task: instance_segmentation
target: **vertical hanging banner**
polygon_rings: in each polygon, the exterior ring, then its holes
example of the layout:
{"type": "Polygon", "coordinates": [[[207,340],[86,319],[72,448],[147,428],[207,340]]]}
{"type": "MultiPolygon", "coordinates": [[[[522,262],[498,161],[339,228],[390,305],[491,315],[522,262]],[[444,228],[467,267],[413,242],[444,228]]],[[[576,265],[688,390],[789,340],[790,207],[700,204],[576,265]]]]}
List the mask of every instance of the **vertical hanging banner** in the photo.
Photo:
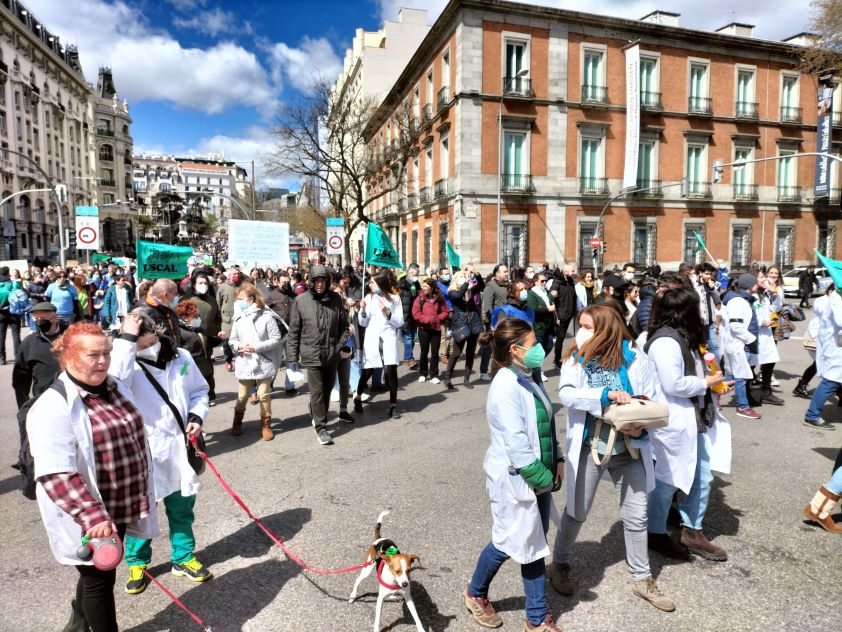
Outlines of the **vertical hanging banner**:
{"type": "Polygon", "coordinates": [[[99,208],[94,206],[76,206],[75,211],[75,222],[76,248],[79,250],[100,250],[100,233],[99,208]]]}
{"type": "Polygon", "coordinates": [[[640,94],[640,54],[639,45],[636,43],[625,49],[626,79],[626,137],[623,188],[637,188],[637,181],[639,154],[641,105],[640,94]]]}
{"type": "Polygon", "coordinates": [[[344,219],[340,217],[331,217],[326,219],[326,254],[331,255],[340,255],[344,253],[345,237],[344,219]]]}
{"type": "MultiPolygon", "coordinates": [[[[833,87],[825,84],[820,84],[818,96],[817,145],[817,152],[830,153],[831,149],[832,133],[833,99],[833,87]]],[[[814,197],[820,197],[830,196],[830,159],[825,156],[817,156],[814,180],[814,197]]]]}

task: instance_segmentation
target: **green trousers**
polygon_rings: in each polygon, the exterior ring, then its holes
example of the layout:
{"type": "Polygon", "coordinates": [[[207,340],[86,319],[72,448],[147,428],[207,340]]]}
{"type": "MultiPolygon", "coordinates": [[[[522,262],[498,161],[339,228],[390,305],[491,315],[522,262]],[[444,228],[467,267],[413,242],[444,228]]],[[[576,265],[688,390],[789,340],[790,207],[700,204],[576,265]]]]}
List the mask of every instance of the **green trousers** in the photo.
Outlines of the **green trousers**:
{"type": "MultiPolygon", "coordinates": [[[[196,499],[196,495],[184,497],[179,490],[164,498],[163,502],[168,520],[171,551],[170,560],[175,564],[182,564],[192,558],[195,545],[195,540],[192,527],[194,520],[194,514],[193,510],[196,499]]],[[[147,566],[151,563],[152,555],[151,540],[132,537],[127,535],[124,541],[124,556],[126,563],[130,566],[147,566]]]]}

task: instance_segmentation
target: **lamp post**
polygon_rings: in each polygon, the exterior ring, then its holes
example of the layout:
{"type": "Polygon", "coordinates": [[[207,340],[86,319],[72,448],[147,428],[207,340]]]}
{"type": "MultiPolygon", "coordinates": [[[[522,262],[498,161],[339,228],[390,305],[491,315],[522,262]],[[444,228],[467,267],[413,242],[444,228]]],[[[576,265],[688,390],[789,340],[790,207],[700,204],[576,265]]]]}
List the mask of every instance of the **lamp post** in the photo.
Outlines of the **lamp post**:
{"type": "Polygon", "coordinates": [[[500,263],[503,255],[503,246],[502,223],[501,209],[502,187],[503,156],[502,137],[502,111],[503,101],[506,95],[507,90],[513,81],[524,77],[529,73],[528,69],[522,69],[513,77],[506,78],[504,84],[502,93],[499,101],[498,118],[498,183],[497,206],[497,228],[498,250],[496,263],[500,263]]]}

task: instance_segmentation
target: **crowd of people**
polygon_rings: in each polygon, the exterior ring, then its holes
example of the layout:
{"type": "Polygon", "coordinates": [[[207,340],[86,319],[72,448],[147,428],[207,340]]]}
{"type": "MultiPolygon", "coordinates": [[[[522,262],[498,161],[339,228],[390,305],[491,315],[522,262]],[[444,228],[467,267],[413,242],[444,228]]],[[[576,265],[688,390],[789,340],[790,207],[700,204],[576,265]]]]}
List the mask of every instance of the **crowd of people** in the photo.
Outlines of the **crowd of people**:
{"type": "MultiPolygon", "coordinates": [[[[13,384],[20,413],[21,457],[17,466],[31,482],[23,492],[37,497],[56,559],[80,570],[71,623],[99,630],[117,630],[113,596],[116,573],[80,562],[75,552],[81,537],[120,534],[130,572],[124,590],[133,595],[145,590],[159,502],[168,517],[172,573],[200,582],[213,576],[194,553],[193,512],[200,484],[184,438],[198,437],[217,396],[215,370],[232,372],[238,383],[230,433],[243,436],[249,404],[259,407],[261,439],[272,440],[277,429],[271,396],[283,371],[283,397],[297,396],[296,382],[308,381],[310,415],[317,442],[331,445],[330,404],[338,401],[338,421],[352,425],[377,393],[388,394],[387,418],[401,418],[399,366],[418,373],[416,382],[450,391],[490,382],[486,410],[492,440],[484,462],[493,519],[492,539],[480,555],[463,603],[482,627],[502,625],[487,595],[492,579],[509,556],[522,565],[528,630],[558,631],[545,602],[544,580],[564,596],[576,592],[575,543],[605,472],[617,490],[633,593],[665,612],[676,606],[651,577],[649,551],[684,561],[692,555],[725,562],[727,551],[707,538],[702,527],[714,472],[730,472],[730,426],[721,409],[721,395],[733,390],[737,417],[760,421],[759,407],[783,405],[774,372],[778,341],[787,338],[804,311],[784,301],[780,270],[774,266],[731,276],[723,263],[688,266],[664,273],[655,262],[640,275],[632,263],[598,276],[570,265],[510,268],[499,263],[486,278],[473,267],[419,270],[331,268],[319,262],[305,271],[192,266],[184,279],[139,280],[134,269],[110,264],[71,268],[0,269],[0,362],[6,363],[6,332],[10,330],[14,355],[13,384]],[[606,414],[642,398],[663,404],[667,422],[659,428],[636,422],[616,432],[606,414]],[[553,403],[545,386],[554,368],[559,376],[558,400],[566,411],[565,442],[559,445],[553,403]],[[553,511],[552,492],[566,487],[566,503],[551,550],[545,537],[553,511]],[[682,524],[678,538],[668,532],[667,516],[675,500],[682,524]],[[214,363],[214,349],[221,349],[221,366],[214,363]],[[21,327],[33,330],[21,341],[21,327]]],[[[829,397],[842,395],[842,299],[833,286],[816,301],[804,340],[813,360],[792,394],[811,401],[803,419],[806,426],[833,430],[820,415],[829,397]],[[817,374],[822,380],[812,393],[807,385],[817,374]]],[[[803,512],[808,519],[835,533],[842,530],[830,516],[842,493],[842,450],[833,473],[803,512]]]]}

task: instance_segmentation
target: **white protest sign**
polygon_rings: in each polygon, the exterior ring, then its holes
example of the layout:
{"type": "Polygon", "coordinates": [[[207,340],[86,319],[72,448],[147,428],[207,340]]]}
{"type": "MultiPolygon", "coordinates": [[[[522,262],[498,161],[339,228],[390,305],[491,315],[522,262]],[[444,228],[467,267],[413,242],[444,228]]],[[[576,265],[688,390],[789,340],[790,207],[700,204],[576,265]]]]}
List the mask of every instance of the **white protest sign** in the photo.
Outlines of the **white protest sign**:
{"type": "Polygon", "coordinates": [[[247,270],[256,267],[263,268],[270,267],[275,268],[291,266],[289,248],[289,223],[282,223],[230,219],[228,223],[228,259],[247,270]]]}
{"type": "Polygon", "coordinates": [[[77,249],[82,250],[100,250],[100,233],[99,210],[97,207],[77,206],[75,222],[76,244],[77,249]]]}

